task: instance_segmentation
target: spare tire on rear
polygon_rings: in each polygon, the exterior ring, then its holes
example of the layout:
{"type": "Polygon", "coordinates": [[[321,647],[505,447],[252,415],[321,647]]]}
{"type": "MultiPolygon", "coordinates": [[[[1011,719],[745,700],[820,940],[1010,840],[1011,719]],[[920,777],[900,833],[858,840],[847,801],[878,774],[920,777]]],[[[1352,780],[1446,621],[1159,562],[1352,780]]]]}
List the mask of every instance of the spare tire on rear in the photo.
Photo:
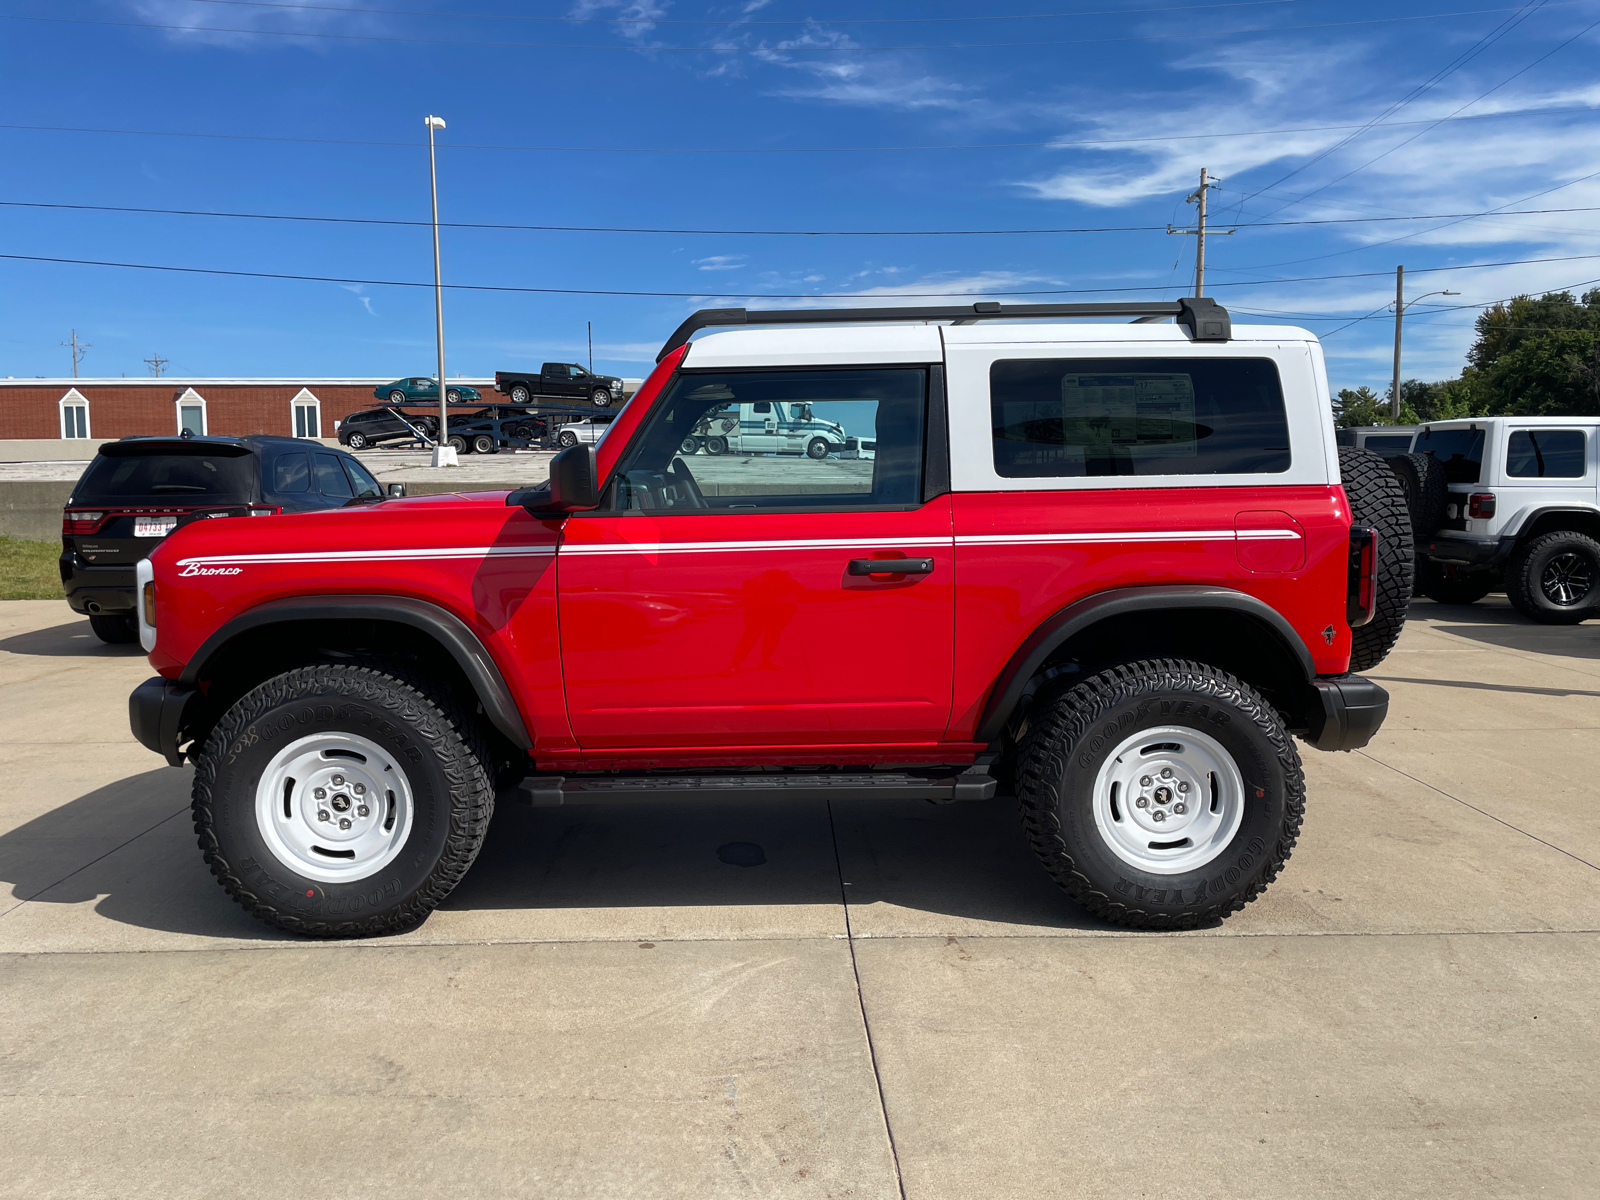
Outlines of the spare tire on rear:
{"type": "Polygon", "coordinates": [[[1414,534],[1419,537],[1429,537],[1439,529],[1444,519],[1448,498],[1447,481],[1444,468],[1433,454],[1412,454],[1397,455],[1388,461],[1404,492],[1414,534]]]}
{"type": "Polygon", "coordinates": [[[1374,527],[1378,536],[1377,577],[1374,590],[1375,613],[1369,623],[1354,629],[1350,670],[1360,672],[1379,665],[1392,649],[1404,625],[1414,583],[1414,540],[1405,494],[1399,479],[1380,455],[1364,449],[1342,447],[1338,449],[1342,481],[1351,508],[1352,524],[1374,527]]]}

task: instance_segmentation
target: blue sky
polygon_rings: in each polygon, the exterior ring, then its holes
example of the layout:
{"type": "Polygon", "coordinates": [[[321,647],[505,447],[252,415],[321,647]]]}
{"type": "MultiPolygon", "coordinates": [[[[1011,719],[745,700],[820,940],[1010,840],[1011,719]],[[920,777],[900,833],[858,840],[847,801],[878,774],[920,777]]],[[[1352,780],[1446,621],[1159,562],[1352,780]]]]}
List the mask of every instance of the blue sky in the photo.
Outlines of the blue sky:
{"type": "MultiPolygon", "coordinates": [[[[1337,222],[1497,209],[1600,209],[1600,1],[1404,0],[1396,4],[1293,0],[1178,5],[1174,0],[858,1],[576,0],[576,4],[392,0],[312,0],[293,5],[220,0],[9,0],[0,7],[5,201],[426,221],[428,209],[424,114],[439,113],[441,219],[476,223],[746,230],[914,230],[1154,227],[1135,232],[957,237],[815,237],[446,229],[443,253],[447,283],[686,294],[643,297],[452,291],[445,298],[449,372],[477,376],[547,358],[585,360],[585,322],[593,322],[596,369],[641,376],[667,333],[695,307],[803,305],[759,295],[891,296],[896,293],[1069,292],[1058,299],[1173,297],[1189,290],[1194,240],[1162,231],[1193,218],[1184,201],[1203,165],[1224,181],[1211,198],[1213,220],[1336,222],[1253,228],[1208,242],[1208,291],[1246,319],[1298,323],[1325,335],[1334,387],[1387,383],[1393,328],[1386,314],[1339,328],[1392,302],[1396,262],[1407,265],[1409,297],[1446,288],[1462,295],[1421,301],[1408,312],[1405,375],[1435,379],[1459,372],[1475,310],[1437,309],[1600,280],[1600,257],[1469,269],[1473,264],[1600,255],[1600,211],[1454,220],[1337,222]]],[[[91,344],[84,375],[144,375],[152,353],[186,376],[392,376],[433,370],[432,291],[0,260],[0,376],[68,375],[68,330],[91,344]]],[[[4,207],[0,252],[21,255],[376,280],[431,281],[431,239],[425,227],[268,221],[4,207]]]]}

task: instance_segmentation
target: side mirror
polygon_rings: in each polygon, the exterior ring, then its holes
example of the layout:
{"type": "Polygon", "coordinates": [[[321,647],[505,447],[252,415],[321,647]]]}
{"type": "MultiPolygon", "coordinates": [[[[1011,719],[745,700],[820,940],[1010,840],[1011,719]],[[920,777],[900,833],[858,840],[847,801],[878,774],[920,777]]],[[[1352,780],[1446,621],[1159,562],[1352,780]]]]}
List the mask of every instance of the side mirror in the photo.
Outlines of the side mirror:
{"type": "Polygon", "coordinates": [[[407,495],[405,483],[391,483],[387,485],[387,496],[391,498],[403,498],[407,495]]]}
{"type": "Polygon", "coordinates": [[[507,496],[507,503],[520,505],[535,515],[550,515],[596,509],[600,502],[597,460],[594,444],[580,443],[558,453],[551,461],[549,483],[544,487],[520,489],[507,496]]]}

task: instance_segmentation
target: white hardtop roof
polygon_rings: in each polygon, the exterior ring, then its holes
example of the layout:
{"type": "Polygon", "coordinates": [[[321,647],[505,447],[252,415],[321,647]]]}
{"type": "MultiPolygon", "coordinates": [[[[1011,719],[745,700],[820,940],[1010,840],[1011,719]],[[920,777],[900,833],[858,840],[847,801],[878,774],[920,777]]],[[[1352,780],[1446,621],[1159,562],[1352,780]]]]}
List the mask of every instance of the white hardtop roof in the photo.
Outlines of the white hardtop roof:
{"type": "MultiPolygon", "coordinates": [[[[304,387],[329,386],[380,386],[400,379],[425,377],[420,375],[402,375],[379,378],[237,377],[197,378],[186,377],[20,378],[0,378],[0,386],[25,387],[55,387],[158,386],[179,389],[222,385],[239,386],[304,387]]],[[[459,378],[451,377],[446,384],[493,387],[493,379],[459,378]]]]}
{"type": "Polygon", "coordinates": [[[1311,332],[1292,326],[1234,326],[1231,342],[1192,342],[1186,330],[1172,323],[1135,324],[1126,322],[1053,321],[1023,322],[982,321],[972,325],[900,324],[866,324],[799,326],[751,326],[706,334],[691,341],[684,367],[705,368],[763,365],[832,365],[941,362],[945,345],[1029,345],[1122,342],[1146,345],[1193,345],[1197,353],[1213,353],[1240,342],[1314,342],[1311,332]]]}
{"type": "Polygon", "coordinates": [[[1418,429],[1485,427],[1509,425],[1535,427],[1560,427],[1587,426],[1600,424],[1600,416],[1580,416],[1572,417],[1550,416],[1490,416],[1482,417],[1462,418],[1425,422],[1418,429]]]}

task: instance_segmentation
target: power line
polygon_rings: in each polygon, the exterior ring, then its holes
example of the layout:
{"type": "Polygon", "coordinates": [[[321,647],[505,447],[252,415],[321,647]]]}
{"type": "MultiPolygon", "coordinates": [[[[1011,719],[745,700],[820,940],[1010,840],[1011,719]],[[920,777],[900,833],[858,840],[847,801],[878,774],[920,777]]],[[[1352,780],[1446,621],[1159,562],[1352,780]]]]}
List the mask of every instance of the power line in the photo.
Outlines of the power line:
{"type": "MultiPolygon", "coordinates": [[[[1361,125],[1341,125],[1116,138],[1060,139],[1029,142],[842,147],[624,147],[453,143],[439,149],[614,154],[779,154],[833,154],[960,151],[1129,145],[1342,131],[1359,128],[1401,128],[1435,123],[1429,119],[1361,125]]],[[[0,129],[27,131],[84,133],[108,135],[251,141],[299,144],[417,149],[425,143],[412,141],[306,138],[283,136],[177,131],[165,131],[21,124],[0,124],[0,129]]],[[[1596,113],[1596,106],[1519,110],[1443,118],[1447,121],[1476,121],[1596,113]]]]}
{"type": "MultiPolygon", "coordinates": [[[[738,229],[551,225],[475,222],[439,222],[441,228],[501,231],[726,236],[839,237],[920,237],[1005,236],[1160,232],[1169,227],[1160,225],[994,229],[923,230],[836,230],[738,229]]],[[[294,222],[432,228],[432,221],[224,211],[19,201],[0,201],[0,207],[294,222]]],[[[1455,219],[1464,220],[1478,217],[1564,214],[1600,211],[1600,205],[1545,209],[1513,210],[1496,209],[1478,213],[1449,213],[1271,221],[1232,226],[1213,222],[1212,230],[1228,230],[1455,219]]]]}
{"type": "Polygon", "coordinates": [[[275,0],[189,0],[193,2],[243,7],[372,15],[407,16],[461,20],[505,21],[527,23],[634,26],[708,26],[731,27],[758,26],[873,25],[956,23],[1058,19],[1072,19],[1090,16],[1137,14],[1300,3],[1305,0],[1232,0],[1228,2],[1136,9],[1120,9],[1028,14],[912,17],[908,18],[815,18],[783,20],[745,17],[719,20],[655,17],[611,18],[506,14],[457,13],[280,2],[275,0]]]}
{"type": "MultiPolygon", "coordinates": [[[[546,288],[506,285],[442,284],[445,289],[506,293],[608,296],[653,298],[830,300],[967,298],[1143,292],[1160,290],[1155,284],[1138,287],[1106,287],[946,293],[786,293],[752,292],[722,293],[704,290],[688,292],[641,291],[598,289],[546,288]]],[[[188,274],[393,287],[434,288],[431,282],[381,280],[235,270],[0,253],[0,260],[106,267],[188,274]]],[[[1558,256],[1414,269],[1411,274],[1437,273],[1545,263],[1600,259],[1600,254],[1558,256]]],[[[1249,287],[1392,276],[1389,270],[1304,277],[1226,282],[1213,285],[1219,287],[1249,287]]]]}
{"type": "Polygon", "coordinates": [[[739,46],[717,45],[695,46],[623,43],[563,43],[479,41],[225,27],[0,14],[0,19],[41,23],[153,29],[189,34],[224,33],[266,37],[475,48],[581,50],[608,50],[726,54],[850,54],[907,51],[1005,49],[1186,40],[1309,31],[1378,24],[1403,23],[1497,13],[1510,10],[1495,8],[1302,25],[1107,38],[1040,40],[996,43],[943,43],[861,46],[739,46]]]}

